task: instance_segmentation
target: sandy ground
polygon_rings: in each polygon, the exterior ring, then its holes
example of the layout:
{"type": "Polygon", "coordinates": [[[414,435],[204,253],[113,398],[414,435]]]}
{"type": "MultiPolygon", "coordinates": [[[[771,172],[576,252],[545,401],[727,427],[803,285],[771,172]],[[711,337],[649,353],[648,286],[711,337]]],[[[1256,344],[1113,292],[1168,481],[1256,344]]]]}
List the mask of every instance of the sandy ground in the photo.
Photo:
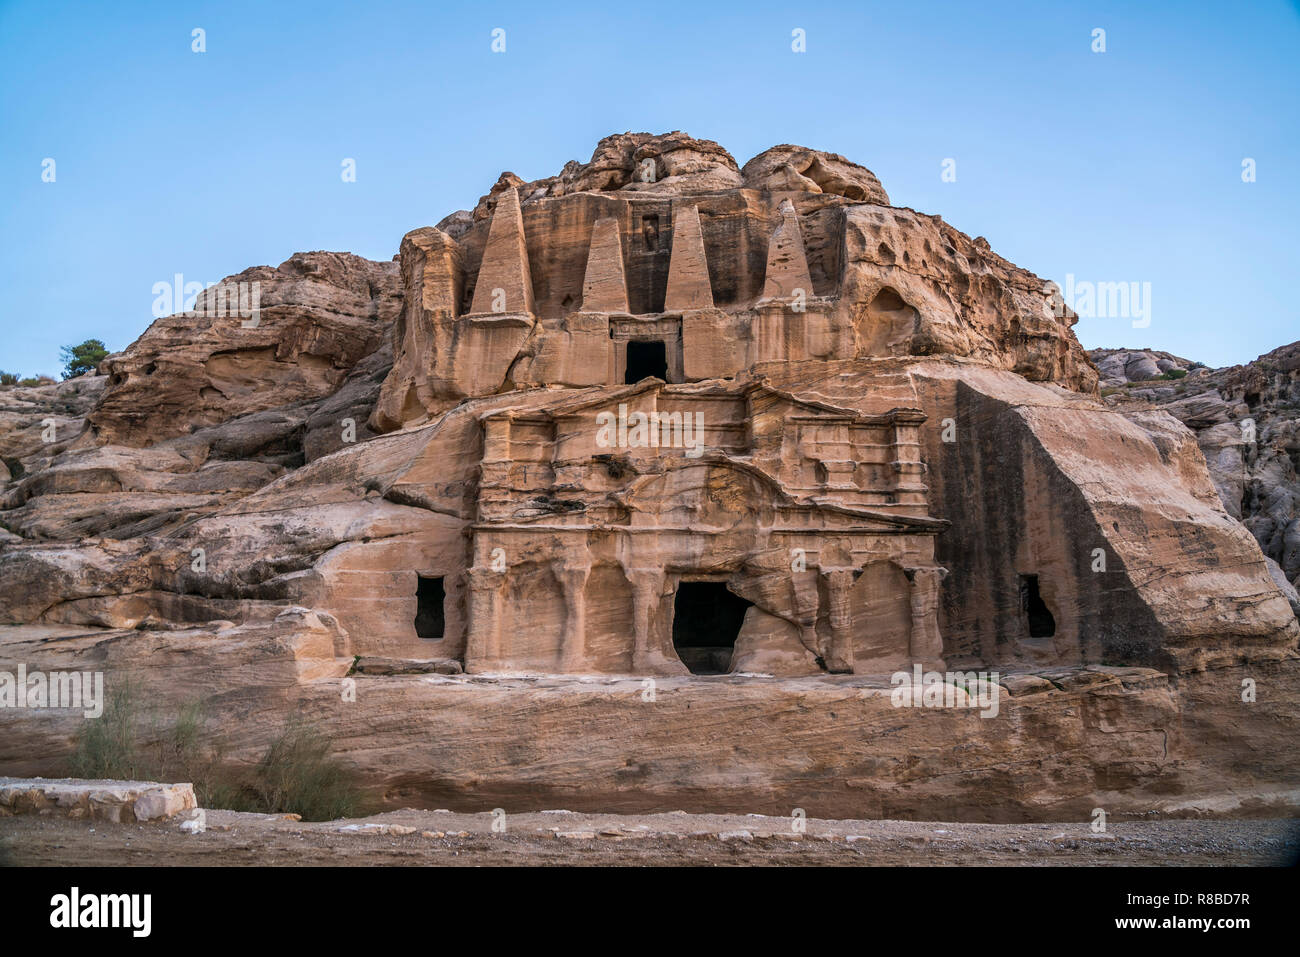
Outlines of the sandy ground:
{"type": "Polygon", "coordinates": [[[1300,856],[1300,820],[1181,820],[1111,823],[1104,834],[1092,834],[1087,823],[1002,825],[889,821],[806,821],[800,835],[789,818],[675,813],[651,815],[594,815],[552,810],[504,817],[504,830],[493,831],[493,815],[404,810],[360,819],[315,824],[260,814],[206,811],[207,830],[199,835],[180,832],[179,821],[130,825],[42,816],[0,817],[0,862],[13,865],[553,865],[1067,865],[1163,865],[1202,866],[1291,864],[1300,856]]]}

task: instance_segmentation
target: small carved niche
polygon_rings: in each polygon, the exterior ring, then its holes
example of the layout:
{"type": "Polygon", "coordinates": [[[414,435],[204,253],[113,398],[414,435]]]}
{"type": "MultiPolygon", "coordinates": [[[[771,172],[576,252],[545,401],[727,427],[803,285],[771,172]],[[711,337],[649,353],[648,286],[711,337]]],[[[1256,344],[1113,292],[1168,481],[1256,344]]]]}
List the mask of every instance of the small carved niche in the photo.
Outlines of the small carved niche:
{"type": "Polygon", "coordinates": [[[641,234],[644,251],[650,253],[657,252],[659,248],[659,215],[646,215],[642,217],[641,234]]]}

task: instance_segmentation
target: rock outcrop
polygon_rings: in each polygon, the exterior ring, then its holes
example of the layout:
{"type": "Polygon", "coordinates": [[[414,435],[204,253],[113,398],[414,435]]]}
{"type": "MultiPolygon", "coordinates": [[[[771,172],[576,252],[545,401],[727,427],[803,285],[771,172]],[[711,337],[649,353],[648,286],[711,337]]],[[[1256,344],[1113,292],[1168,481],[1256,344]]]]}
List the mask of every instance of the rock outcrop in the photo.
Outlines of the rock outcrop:
{"type": "Polygon", "coordinates": [[[104,394],[88,421],[94,443],[142,447],[258,412],[318,401],[335,393],[358,362],[378,349],[402,301],[397,264],[377,264],[346,253],[298,253],[278,267],[253,267],[204,292],[191,312],[159,319],[125,351],[105,358],[99,370],[109,376],[104,394]],[[230,299],[217,303],[217,292],[230,290],[230,299]],[[255,318],[244,315],[255,307],[259,313],[255,318]]]}
{"type": "Polygon", "coordinates": [[[10,478],[0,498],[0,521],[10,534],[26,540],[76,542],[93,547],[96,538],[127,540],[167,531],[247,495],[303,463],[373,434],[365,425],[391,364],[390,327],[402,299],[396,264],[373,263],[346,253],[298,253],[278,268],[255,267],[226,280],[216,289],[245,289],[245,302],[258,301],[259,315],[249,320],[226,308],[204,308],[158,320],[124,352],[106,357],[97,376],[86,375],[55,385],[0,390],[0,454],[10,478]]]}
{"type": "Polygon", "coordinates": [[[1160,408],[1172,415],[1193,431],[1224,509],[1253,533],[1268,560],[1276,581],[1300,615],[1295,589],[1300,581],[1300,341],[1274,350],[1245,365],[1211,369],[1203,364],[1148,350],[1095,350],[1090,354],[1102,373],[1107,403],[1118,409],[1160,408]]]}
{"type": "Polygon", "coordinates": [[[793,146],[777,146],[750,160],[743,172],[718,144],[673,135],[625,134],[601,141],[588,164],[569,163],[559,176],[527,183],[507,172],[475,207],[407,235],[401,256],[407,295],[394,340],[395,366],[370,425],[384,432],[438,415],[462,398],[533,386],[581,387],[623,381],[609,340],[624,335],[581,300],[597,222],[615,219],[620,234],[629,314],[636,317],[715,308],[717,313],[680,322],[685,380],[725,376],[769,362],[938,354],[962,356],[1089,394],[1096,389],[1096,372],[1069,330],[1076,318],[1043,280],[995,255],[982,238],[971,239],[935,217],[890,205],[875,175],[837,155],[793,146]],[[779,248],[798,242],[806,268],[806,288],[792,286],[788,302],[774,302],[764,284],[774,234],[779,248]],[[673,265],[698,282],[690,296],[681,296],[673,265]]]}
{"type": "MultiPolygon", "coordinates": [[[[522,811],[556,808],[609,812],[698,811],[787,815],[801,807],[810,816],[1005,822],[1074,820],[1085,829],[1098,806],[1116,820],[1215,816],[1292,817],[1300,795],[1294,745],[1277,732],[1300,723],[1300,675],[1284,661],[1227,665],[1174,678],[1151,669],[1092,666],[1000,675],[998,715],[983,719],[975,708],[895,708],[887,675],[768,679],[740,677],[656,679],[651,695],[643,678],[490,677],[434,674],[345,675],[351,659],[332,659],[326,642],[277,640],[272,631],[213,626],[165,632],[113,631],[69,635],[45,629],[0,629],[0,668],[15,658],[46,670],[95,668],[138,675],[140,691],[164,713],[198,687],[207,693],[208,735],[225,749],[232,770],[252,768],[284,728],[287,713],[298,713],[327,735],[377,806],[522,811]],[[1240,700],[1244,678],[1264,691],[1250,707],[1240,700]]],[[[80,720],[66,712],[0,710],[0,767],[15,775],[60,775],[80,720]]]]}
{"type": "Polygon", "coordinates": [[[85,418],[101,399],[107,382],[106,375],[86,374],[63,382],[31,387],[0,387],[0,481],[6,485],[48,467],[56,455],[67,448],[84,430],[85,418]]]}

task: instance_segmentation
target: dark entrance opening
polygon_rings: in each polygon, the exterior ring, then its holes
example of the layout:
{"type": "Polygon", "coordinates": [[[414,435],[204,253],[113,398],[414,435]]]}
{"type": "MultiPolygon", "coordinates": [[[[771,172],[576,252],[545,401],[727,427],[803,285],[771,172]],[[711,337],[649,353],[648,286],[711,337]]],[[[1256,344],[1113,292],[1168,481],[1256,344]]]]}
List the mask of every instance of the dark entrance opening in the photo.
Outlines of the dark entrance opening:
{"type": "Polygon", "coordinates": [[[1022,611],[1028,618],[1030,638],[1052,637],[1055,632],[1055,619],[1040,595],[1038,575],[1020,575],[1020,594],[1022,611]]]}
{"type": "Polygon", "coordinates": [[[729,670],[735,642],[744,619],[745,613],[752,603],[729,591],[723,582],[684,582],[679,583],[676,594],[673,627],[673,643],[678,656],[692,673],[704,675],[724,674],[729,670]]]}
{"type": "Polygon", "coordinates": [[[414,623],[417,636],[422,639],[441,639],[444,635],[445,622],[444,613],[445,590],[443,577],[430,577],[418,576],[417,593],[417,612],[414,623]]]}
{"type": "Polygon", "coordinates": [[[650,341],[631,340],[627,342],[625,383],[630,384],[638,382],[647,377],[657,377],[667,382],[666,344],[659,340],[650,341]]]}

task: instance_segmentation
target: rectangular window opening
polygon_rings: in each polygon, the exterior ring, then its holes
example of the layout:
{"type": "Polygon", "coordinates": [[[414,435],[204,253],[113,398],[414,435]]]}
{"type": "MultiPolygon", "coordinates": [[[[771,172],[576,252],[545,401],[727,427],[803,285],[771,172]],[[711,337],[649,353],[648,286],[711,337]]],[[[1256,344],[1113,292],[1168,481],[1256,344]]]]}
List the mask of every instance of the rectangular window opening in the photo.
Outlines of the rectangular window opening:
{"type": "Polygon", "coordinates": [[[649,377],[653,377],[668,381],[666,346],[662,340],[629,340],[626,349],[626,361],[625,384],[633,384],[649,377]]]}
{"type": "Polygon", "coordinates": [[[445,622],[444,606],[445,596],[444,577],[432,577],[418,576],[417,589],[417,611],[414,624],[417,635],[420,639],[433,640],[444,638],[445,622]]]}

